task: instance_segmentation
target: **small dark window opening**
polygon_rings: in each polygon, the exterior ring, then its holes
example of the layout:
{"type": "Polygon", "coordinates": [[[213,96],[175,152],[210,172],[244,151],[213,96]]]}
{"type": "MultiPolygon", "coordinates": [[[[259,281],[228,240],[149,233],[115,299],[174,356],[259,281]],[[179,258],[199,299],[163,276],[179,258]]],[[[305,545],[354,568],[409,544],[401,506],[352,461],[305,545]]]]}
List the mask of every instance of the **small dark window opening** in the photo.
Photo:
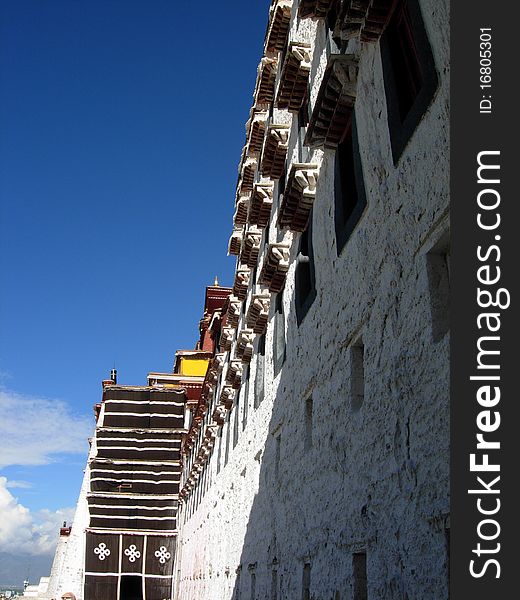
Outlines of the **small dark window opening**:
{"type": "MultiPolygon", "coordinates": [[[[327,48],[328,54],[332,53],[331,42],[331,37],[339,50],[344,54],[349,40],[342,40],[338,30],[336,28],[338,18],[341,6],[341,0],[333,0],[326,17],[327,34],[327,48]],[[335,29],[337,34],[335,36],[335,29]]],[[[333,51],[337,52],[337,50],[333,51]]]]}
{"type": "Polygon", "coordinates": [[[295,274],[295,300],[297,323],[300,325],[311,306],[316,296],[315,279],[315,273],[312,243],[312,212],[309,221],[309,225],[305,231],[301,234],[295,274]]]}
{"type": "Polygon", "coordinates": [[[310,597],[311,575],[311,566],[309,563],[305,563],[303,568],[302,585],[302,600],[310,600],[311,596],[310,597]]]}
{"type": "Polygon", "coordinates": [[[417,0],[400,0],[381,40],[381,54],[387,103],[389,129],[394,163],[396,163],[429,105],[438,86],[438,79],[432,52],[428,39],[417,0]]]}
{"type": "Polygon", "coordinates": [[[450,248],[449,233],[445,233],[439,241],[426,255],[426,264],[430,299],[431,329],[433,342],[437,342],[441,340],[450,329],[450,248]]]}
{"type": "Polygon", "coordinates": [[[274,365],[275,375],[278,374],[285,360],[286,354],[285,323],[285,317],[283,307],[283,294],[281,292],[276,295],[275,303],[274,326],[274,365]]]}
{"type": "Polygon", "coordinates": [[[222,448],[222,443],[223,427],[220,427],[217,434],[219,439],[218,444],[217,466],[217,474],[219,473],[221,468],[222,448]]]}
{"type": "Polygon", "coordinates": [[[327,29],[333,32],[335,28],[338,16],[339,6],[339,0],[334,0],[331,5],[327,14],[326,21],[327,29]]]}
{"type": "Polygon", "coordinates": [[[364,401],[365,391],[364,357],[364,346],[362,341],[358,340],[351,347],[350,357],[351,361],[350,388],[351,386],[351,401],[352,411],[357,412],[362,406],[364,401]]]}
{"type": "Polygon", "coordinates": [[[278,433],[275,437],[275,478],[278,479],[279,477],[280,466],[281,452],[281,433],[278,433]]]}
{"type": "Polygon", "coordinates": [[[121,600],[143,600],[142,585],[142,577],[133,575],[122,575],[120,583],[120,595],[121,600]]]}
{"type": "Polygon", "coordinates": [[[243,410],[242,429],[244,430],[247,424],[248,412],[248,403],[249,391],[250,371],[249,367],[245,367],[246,370],[244,390],[243,401],[243,410]]]}
{"type": "Polygon", "coordinates": [[[256,573],[254,570],[250,570],[250,599],[252,600],[256,600],[256,573]]]}
{"type": "Polygon", "coordinates": [[[238,566],[236,570],[236,576],[235,589],[234,600],[240,600],[241,596],[241,591],[240,587],[241,581],[241,570],[242,570],[241,566],[238,566]]]}
{"type": "Polygon", "coordinates": [[[281,202],[279,197],[285,193],[286,183],[286,170],[284,167],[284,170],[278,181],[278,201],[279,205],[281,202]]]}
{"type": "Polygon", "coordinates": [[[255,600],[256,598],[256,573],[252,572],[254,573],[251,573],[251,600],[255,600]]]}
{"type": "Polygon", "coordinates": [[[231,423],[230,422],[230,414],[228,410],[226,417],[225,423],[226,427],[226,432],[225,453],[224,464],[227,465],[229,458],[230,436],[231,423]]]}
{"type": "MultiPolygon", "coordinates": [[[[305,99],[298,113],[298,159],[300,163],[304,163],[304,141],[306,133],[306,129],[308,125],[309,121],[309,109],[306,95],[305,99]]],[[[308,154],[308,150],[306,147],[306,154],[308,154]]]]}
{"type": "Polygon", "coordinates": [[[301,106],[298,112],[298,124],[299,130],[308,126],[309,120],[309,111],[307,98],[308,94],[307,92],[301,106]]]}
{"type": "Polygon", "coordinates": [[[335,156],[335,184],[334,188],[335,198],[335,223],[337,254],[339,256],[360,218],[366,206],[366,197],[361,160],[358,143],[357,129],[354,114],[346,129],[342,140],[337,148],[335,156]]]}
{"type": "MultiPolygon", "coordinates": [[[[285,193],[286,185],[286,171],[285,168],[278,182],[277,206],[277,207],[281,206],[283,195],[285,193]]],[[[276,236],[277,242],[281,242],[284,236],[284,232],[281,228],[276,228],[276,236]]]]}
{"type": "Polygon", "coordinates": [[[444,530],[445,539],[446,557],[447,582],[448,588],[448,598],[450,598],[451,574],[451,554],[450,550],[451,546],[450,547],[451,542],[450,527],[446,527],[444,530]]]}
{"type": "Polygon", "coordinates": [[[365,552],[353,553],[353,567],[354,589],[354,593],[353,600],[367,600],[368,595],[367,582],[366,553],[365,552]]]}
{"type": "Polygon", "coordinates": [[[234,407],[235,415],[234,415],[233,438],[233,448],[235,448],[238,442],[239,436],[239,430],[240,398],[241,394],[240,391],[237,394],[234,407]]]}
{"type": "Polygon", "coordinates": [[[278,572],[277,567],[273,566],[271,576],[271,600],[278,600],[278,572]]]}
{"type": "Polygon", "coordinates": [[[304,446],[305,450],[311,449],[313,444],[313,399],[312,395],[306,399],[305,404],[305,433],[304,446]]]}
{"type": "Polygon", "coordinates": [[[255,409],[259,406],[264,397],[265,385],[265,334],[259,338],[258,344],[256,369],[255,386],[255,409]]]}

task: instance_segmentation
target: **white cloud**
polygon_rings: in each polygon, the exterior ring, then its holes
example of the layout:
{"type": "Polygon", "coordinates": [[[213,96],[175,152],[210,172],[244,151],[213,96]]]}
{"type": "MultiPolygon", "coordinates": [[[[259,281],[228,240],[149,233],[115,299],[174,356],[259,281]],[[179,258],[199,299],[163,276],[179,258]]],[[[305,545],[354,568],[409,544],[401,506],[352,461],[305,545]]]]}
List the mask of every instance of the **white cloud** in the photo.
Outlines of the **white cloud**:
{"type": "Polygon", "coordinates": [[[65,508],[52,511],[45,509],[32,513],[17,500],[8,490],[9,484],[5,477],[0,477],[0,552],[19,553],[25,553],[33,555],[51,555],[55,550],[59,534],[59,528],[64,521],[71,522],[74,515],[74,508],[65,508]]]}
{"type": "Polygon", "coordinates": [[[12,465],[42,465],[52,462],[56,455],[64,453],[85,454],[87,450],[87,437],[92,434],[93,426],[92,420],[86,417],[72,415],[69,407],[64,401],[27,396],[0,387],[0,468],[12,465]]]}
{"type": "Polygon", "coordinates": [[[29,489],[33,487],[31,482],[20,480],[8,480],[6,486],[7,488],[12,489],[18,488],[19,489],[29,489]]]}

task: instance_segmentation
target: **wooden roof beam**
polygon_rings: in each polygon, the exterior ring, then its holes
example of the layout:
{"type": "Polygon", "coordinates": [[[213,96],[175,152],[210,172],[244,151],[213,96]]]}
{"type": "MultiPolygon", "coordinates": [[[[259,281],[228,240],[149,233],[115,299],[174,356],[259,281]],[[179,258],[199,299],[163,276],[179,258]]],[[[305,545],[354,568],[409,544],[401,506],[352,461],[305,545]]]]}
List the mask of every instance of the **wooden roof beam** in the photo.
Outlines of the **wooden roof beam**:
{"type": "Polygon", "coordinates": [[[309,216],[315,199],[317,182],[319,172],[317,164],[297,163],[293,163],[290,170],[277,221],[279,228],[286,228],[296,232],[303,232],[307,227],[309,216]]]}
{"type": "Polygon", "coordinates": [[[283,67],[279,86],[276,99],[277,107],[281,109],[286,109],[290,111],[299,111],[302,106],[307,94],[308,81],[311,67],[311,48],[310,44],[299,42],[291,42],[286,55],[283,67]]]}
{"type": "Polygon", "coordinates": [[[284,243],[278,243],[276,244],[270,244],[265,255],[259,279],[259,282],[267,286],[270,292],[277,293],[283,289],[289,267],[290,249],[289,245],[284,243]]]}
{"type": "Polygon", "coordinates": [[[304,144],[313,147],[322,146],[335,149],[341,141],[353,113],[356,97],[358,70],[358,59],[352,55],[333,54],[329,58],[328,62],[309,123],[304,144]]]}

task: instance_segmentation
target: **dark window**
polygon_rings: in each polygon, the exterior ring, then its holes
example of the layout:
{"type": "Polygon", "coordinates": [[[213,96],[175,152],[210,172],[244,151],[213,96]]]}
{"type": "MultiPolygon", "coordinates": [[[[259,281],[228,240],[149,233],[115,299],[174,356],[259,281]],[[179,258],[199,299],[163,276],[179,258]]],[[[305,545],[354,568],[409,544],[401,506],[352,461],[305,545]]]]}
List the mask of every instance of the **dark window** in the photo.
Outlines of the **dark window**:
{"type": "Polygon", "coordinates": [[[236,397],[234,408],[235,413],[234,417],[233,436],[233,449],[237,445],[239,437],[239,428],[240,398],[241,394],[238,390],[236,397]]]}
{"type": "Polygon", "coordinates": [[[310,600],[311,596],[310,597],[311,574],[311,565],[308,563],[306,563],[303,568],[302,585],[302,600],[310,600]]]}
{"type": "MultiPolygon", "coordinates": [[[[277,206],[277,208],[280,207],[282,202],[283,196],[285,192],[286,186],[286,172],[285,168],[278,182],[277,206]]],[[[284,236],[284,231],[277,227],[275,228],[276,234],[276,241],[281,242],[284,236]]]]}
{"type": "Polygon", "coordinates": [[[240,586],[241,580],[241,566],[238,566],[236,570],[236,578],[235,589],[234,600],[240,600],[241,594],[240,586]]]}
{"type": "Polygon", "coordinates": [[[227,465],[229,457],[230,435],[231,426],[230,417],[230,412],[228,411],[226,415],[225,425],[226,429],[226,433],[225,452],[224,464],[227,465]]]}
{"type": "Polygon", "coordinates": [[[365,552],[353,553],[353,567],[354,589],[354,593],[353,600],[367,600],[368,595],[367,586],[366,554],[365,552]]]}
{"type": "Polygon", "coordinates": [[[313,400],[312,395],[306,399],[305,406],[305,432],[304,449],[308,450],[312,448],[313,438],[312,440],[313,432],[313,400]]]}
{"type": "Polygon", "coordinates": [[[445,540],[446,554],[446,564],[447,576],[448,594],[448,598],[450,598],[450,594],[451,572],[451,557],[450,547],[451,532],[449,526],[444,529],[445,540]]]}
{"type": "Polygon", "coordinates": [[[275,437],[275,478],[278,479],[279,477],[280,466],[281,452],[281,433],[278,433],[275,437]]]}
{"type": "Polygon", "coordinates": [[[331,6],[327,14],[326,21],[327,29],[333,32],[335,28],[338,16],[339,6],[340,3],[339,0],[334,0],[331,4],[331,6]]]}
{"type": "Polygon", "coordinates": [[[285,317],[283,309],[283,294],[281,292],[276,295],[275,303],[274,326],[274,350],[273,354],[274,358],[274,365],[275,375],[278,374],[285,360],[286,352],[285,327],[285,317]]]}
{"type": "Polygon", "coordinates": [[[449,233],[445,233],[430,251],[426,254],[426,262],[430,301],[431,324],[432,338],[435,343],[441,340],[449,330],[450,326],[450,248],[449,233]]]}
{"type": "MultiPolygon", "coordinates": [[[[305,99],[298,113],[298,161],[303,164],[304,160],[304,141],[306,133],[306,129],[309,121],[309,110],[307,100],[305,99]]],[[[306,148],[306,155],[308,154],[308,150],[306,148]]]]}
{"type": "Polygon", "coordinates": [[[264,398],[265,378],[265,334],[259,337],[257,353],[256,371],[255,382],[255,408],[257,408],[264,398]]]}
{"type": "Polygon", "coordinates": [[[249,367],[243,367],[246,371],[245,377],[245,381],[243,399],[243,412],[242,429],[244,430],[247,424],[248,412],[248,403],[249,391],[250,371],[249,367]]]}
{"type": "Polygon", "coordinates": [[[365,376],[364,373],[364,345],[360,339],[351,346],[351,374],[350,378],[351,396],[351,403],[352,409],[355,413],[360,409],[364,401],[365,376]]]}
{"type": "Polygon", "coordinates": [[[220,427],[217,434],[219,439],[218,441],[218,445],[217,466],[217,475],[220,471],[221,467],[221,465],[222,447],[223,441],[222,442],[223,432],[223,427],[220,427]]]}
{"type": "Polygon", "coordinates": [[[337,254],[340,254],[362,214],[366,205],[366,197],[361,160],[358,143],[356,123],[354,114],[345,131],[343,138],[336,151],[335,160],[335,223],[337,254]]]}
{"type": "Polygon", "coordinates": [[[271,577],[271,594],[270,596],[271,600],[277,600],[278,598],[278,571],[276,566],[273,566],[271,577]]]}
{"type": "Polygon", "coordinates": [[[256,575],[253,571],[253,573],[251,573],[251,600],[255,600],[256,598],[256,575]]]}
{"type": "Polygon", "coordinates": [[[309,107],[307,97],[308,99],[308,90],[307,90],[301,107],[298,112],[298,125],[299,129],[307,127],[309,120],[309,107]]]}
{"type": "Polygon", "coordinates": [[[286,170],[284,167],[284,170],[278,181],[278,202],[280,205],[281,201],[280,196],[281,196],[285,193],[286,181],[286,170]]]}
{"type": "Polygon", "coordinates": [[[437,87],[438,80],[433,57],[417,0],[400,0],[393,14],[389,24],[381,40],[381,53],[387,104],[389,127],[394,163],[396,163],[430,103],[437,87]]]}
{"type": "Polygon", "coordinates": [[[327,56],[332,53],[345,52],[349,40],[342,40],[339,30],[336,26],[341,6],[341,0],[333,0],[331,4],[326,18],[327,34],[327,56]],[[336,47],[333,50],[332,41],[336,47]]]}
{"type": "Polygon", "coordinates": [[[316,296],[315,279],[315,274],[312,244],[312,212],[311,214],[308,228],[301,234],[295,276],[295,297],[296,313],[298,325],[302,322],[316,296]]]}
{"type": "Polygon", "coordinates": [[[256,600],[256,574],[254,569],[250,568],[250,600],[256,600]]]}

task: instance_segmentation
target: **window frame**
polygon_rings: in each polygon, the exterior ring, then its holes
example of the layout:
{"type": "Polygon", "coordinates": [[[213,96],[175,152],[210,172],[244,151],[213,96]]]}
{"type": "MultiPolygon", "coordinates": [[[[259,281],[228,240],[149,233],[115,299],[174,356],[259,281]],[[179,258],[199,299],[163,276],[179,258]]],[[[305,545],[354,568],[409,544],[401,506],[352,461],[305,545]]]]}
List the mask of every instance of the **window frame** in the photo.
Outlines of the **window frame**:
{"type": "Polygon", "coordinates": [[[380,41],[381,58],[388,116],[388,125],[394,166],[398,163],[406,147],[431,103],[438,87],[438,76],[432,50],[421,12],[418,0],[401,0],[396,7],[389,23],[380,41]],[[395,67],[392,57],[392,36],[395,32],[396,20],[401,17],[407,11],[413,37],[414,51],[418,66],[422,74],[422,84],[405,116],[401,119],[395,67]]]}
{"type": "Polygon", "coordinates": [[[363,214],[367,205],[367,200],[362,161],[360,151],[355,111],[353,111],[352,116],[341,141],[335,153],[334,166],[334,220],[337,256],[341,254],[363,214]],[[341,146],[351,139],[352,169],[354,175],[356,192],[356,202],[350,209],[349,215],[345,219],[346,203],[349,199],[342,183],[340,158],[341,146]]]}
{"type": "Polygon", "coordinates": [[[309,223],[307,229],[301,233],[298,246],[298,251],[296,259],[295,278],[295,287],[294,294],[297,324],[300,326],[312,305],[317,295],[316,284],[316,277],[314,259],[314,253],[312,240],[313,226],[313,210],[309,217],[309,223]],[[301,278],[301,270],[305,264],[309,264],[309,288],[303,296],[301,278]],[[307,255],[302,254],[301,249],[303,240],[307,241],[307,255]]]}

